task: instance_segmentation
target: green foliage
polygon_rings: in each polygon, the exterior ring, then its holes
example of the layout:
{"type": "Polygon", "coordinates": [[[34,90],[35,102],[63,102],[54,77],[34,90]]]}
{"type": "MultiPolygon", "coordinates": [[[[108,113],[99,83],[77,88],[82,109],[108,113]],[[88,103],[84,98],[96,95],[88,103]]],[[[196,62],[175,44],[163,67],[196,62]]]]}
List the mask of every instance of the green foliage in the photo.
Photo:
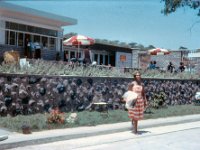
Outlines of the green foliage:
{"type": "Polygon", "coordinates": [[[200,106],[200,100],[198,99],[199,100],[194,100],[193,103],[195,106],[200,106]]]}
{"type": "Polygon", "coordinates": [[[153,98],[152,96],[153,101],[150,102],[150,106],[157,109],[162,108],[167,105],[166,104],[165,102],[166,100],[166,94],[164,92],[160,92],[158,93],[154,93],[153,98]]]}
{"type": "Polygon", "coordinates": [[[145,114],[145,119],[151,119],[160,118],[164,118],[174,116],[181,116],[195,114],[200,114],[200,111],[199,106],[189,105],[177,105],[175,106],[169,106],[165,108],[159,109],[151,109],[152,113],[150,114],[145,114]]]}
{"type": "MultiPolygon", "coordinates": [[[[200,1],[198,0],[161,0],[165,3],[164,5],[164,9],[162,10],[162,14],[163,12],[166,16],[167,15],[176,11],[178,9],[176,8],[186,7],[190,7],[192,9],[196,9],[200,7],[200,1]]],[[[200,11],[198,11],[197,15],[200,16],[200,11]]]]}
{"type": "Polygon", "coordinates": [[[3,127],[7,128],[14,131],[19,131],[20,133],[22,128],[24,125],[24,127],[28,125],[33,130],[43,130],[47,128],[46,121],[46,116],[43,114],[35,114],[37,115],[33,115],[25,116],[19,115],[15,117],[8,116],[6,117],[2,117],[0,122],[0,126],[3,127]]]}
{"type": "MultiPolygon", "coordinates": [[[[17,131],[19,132],[23,131],[21,129],[24,124],[24,122],[28,123],[31,129],[31,131],[36,131],[52,129],[75,127],[84,126],[92,126],[102,124],[108,124],[115,123],[131,121],[129,120],[127,111],[119,110],[112,110],[114,111],[109,111],[108,114],[104,114],[99,112],[94,111],[90,112],[89,111],[77,112],[77,121],[73,123],[69,123],[65,122],[64,124],[48,124],[47,121],[49,114],[39,114],[24,116],[19,115],[15,117],[8,116],[6,117],[1,117],[0,122],[0,127],[3,127],[13,131],[17,131]]],[[[170,106],[165,108],[159,109],[151,109],[152,113],[150,114],[145,114],[144,119],[163,118],[173,116],[180,116],[192,114],[200,114],[200,110],[198,106],[190,105],[179,105],[177,106],[170,106]]],[[[65,113],[64,114],[63,113],[64,117],[65,118],[69,117],[69,114],[65,113]]]]}
{"type": "MultiPolygon", "coordinates": [[[[30,62],[30,66],[20,68],[19,65],[9,64],[5,64],[3,62],[0,66],[0,72],[3,73],[9,73],[7,74],[13,73],[17,74],[38,75],[51,75],[72,76],[93,77],[117,77],[128,78],[132,78],[132,73],[136,70],[132,69],[131,71],[126,72],[125,73],[123,69],[115,67],[109,68],[105,66],[86,66],[75,64],[71,65],[66,63],[67,62],[59,61],[55,61],[35,60],[29,60],[30,62]]],[[[145,70],[140,70],[141,73],[143,78],[150,78],[181,79],[200,79],[200,74],[197,72],[190,73],[190,72],[175,73],[173,74],[169,72],[165,72],[157,70],[149,70],[143,69],[145,70]]]]}

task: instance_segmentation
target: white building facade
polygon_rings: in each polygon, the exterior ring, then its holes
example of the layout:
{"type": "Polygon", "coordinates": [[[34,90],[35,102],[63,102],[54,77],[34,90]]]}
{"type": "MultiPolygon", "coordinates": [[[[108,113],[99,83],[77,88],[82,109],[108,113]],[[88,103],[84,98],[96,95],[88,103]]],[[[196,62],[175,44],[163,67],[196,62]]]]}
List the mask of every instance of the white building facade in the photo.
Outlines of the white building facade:
{"type": "Polygon", "coordinates": [[[40,44],[41,48],[41,57],[45,59],[52,59],[55,57],[55,53],[62,51],[62,47],[63,31],[62,26],[74,25],[77,24],[77,20],[75,19],[61,16],[45,12],[12,4],[5,2],[0,2],[0,38],[1,52],[7,50],[11,49],[15,49],[19,50],[22,57],[23,57],[23,51],[26,46],[26,41],[27,39],[32,42],[36,42],[40,44]]]}

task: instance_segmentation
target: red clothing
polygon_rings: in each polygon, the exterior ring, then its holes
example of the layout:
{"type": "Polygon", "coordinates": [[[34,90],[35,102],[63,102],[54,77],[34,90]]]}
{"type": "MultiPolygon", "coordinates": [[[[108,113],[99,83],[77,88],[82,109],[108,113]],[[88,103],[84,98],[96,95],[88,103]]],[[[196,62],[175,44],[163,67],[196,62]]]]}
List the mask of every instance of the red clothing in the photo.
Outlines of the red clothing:
{"type": "Polygon", "coordinates": [[[134,108],[128,110],[129,119],[130,118],[135,120],[139,120],[143,119],[144,113],[144,103],[145,101],[142,96],[143,86],[134,84],[133,88],[131,89],[138,94],[138,97],[135,105],[134,108]]]}

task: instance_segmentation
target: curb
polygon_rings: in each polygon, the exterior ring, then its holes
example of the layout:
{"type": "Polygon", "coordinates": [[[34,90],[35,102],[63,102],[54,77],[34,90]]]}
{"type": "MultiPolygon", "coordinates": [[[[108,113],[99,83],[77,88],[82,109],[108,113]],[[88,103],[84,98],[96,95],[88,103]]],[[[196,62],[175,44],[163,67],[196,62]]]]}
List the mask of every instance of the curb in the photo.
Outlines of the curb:
{"type": "Polygon", "coordinates": [[[0,135],[0,141],[2,141],[8,139],[8,135],[0,135]]]}
{"type": "MultiPolygon", "coordinates": [[[[8,142],[0,143],[1,150],[2,149],[7,149],[12,148],[21,147],[29,145],[35,145],[53,142],[67,140],[79,138],[94,136],[101,135],[110,134],[114,133],[119,132],[129,131],[131,128],[131,123],[129,122],[123,122],[125,123],[107,124],[89,127],[83,127],[71,129],[71,133],[50,136],[48,137],[39,137],[36,139],[28,139],[29,134],[25,136],[27,136],[26,140],[12,142],[8,142]],[[85,128],[89,128],[89,130],[85,130],[85,128]]],[[[142,120],[139,124],[139,129],[143,129],[147,128],[163,126],[178,124],[180,124],[190,122],[195,122],[200,121],[200,115],[187,115],[189,116],[174,117],[164,118],[154,119],[142,120]]]]}

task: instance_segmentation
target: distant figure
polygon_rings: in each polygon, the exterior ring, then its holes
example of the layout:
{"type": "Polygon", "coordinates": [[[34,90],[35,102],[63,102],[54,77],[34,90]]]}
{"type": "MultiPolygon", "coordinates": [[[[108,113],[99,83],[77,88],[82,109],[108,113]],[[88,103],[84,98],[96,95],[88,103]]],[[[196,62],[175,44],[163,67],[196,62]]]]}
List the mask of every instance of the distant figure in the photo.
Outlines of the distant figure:
{"type": "Polygon", "coordinates": [[[183,62],[180,62],[179,70],[182,72],[185,70],[185,66],[184,66],[183,62]]]}
{"type": "Polygon", "coordinates": [[[27,57],[28,57],[28,50],[29,52],[28,47],[29,39],[27,37],[25,43],[24,56],[27,57]]]}
{"type": "Polygon", "coordinates": [[[151,62],[150,60],[149,69],[153,69],[153,65],[154,65],[152,60],[151,62]]]}
{"type": "Polygon", "coordinates": [[[37,42],[32,43],[34,44],[34,51],[31,51],[34,53],[32,55],[34,56],[32,57],[36,59],[41,58],[41,47],[39,43],[37,42]]]}
{"type": "Polygon", "coordinates": [[[84,52],[85,57],[83,61],[84,64],[91,64],[90,54],[89,49],[85,49],[84,52]]]}
{"type": "Polygon", "coordinates": [[[151,61],[149,65],[149,69],[156,69],[156,61],[151,61]]]}
{"type": "Polygon", "coordinates": [[[60,61],[60,55],[58,51],[56,54],[56,61],[60,61]]]}
{"type": "Polygon", "coordinates": [[[173,62],[169,62],[169,64],[167,68],[167,70],[171,72],[172,74],[175,68],[173,64],[171,63],[173,62]]]}

